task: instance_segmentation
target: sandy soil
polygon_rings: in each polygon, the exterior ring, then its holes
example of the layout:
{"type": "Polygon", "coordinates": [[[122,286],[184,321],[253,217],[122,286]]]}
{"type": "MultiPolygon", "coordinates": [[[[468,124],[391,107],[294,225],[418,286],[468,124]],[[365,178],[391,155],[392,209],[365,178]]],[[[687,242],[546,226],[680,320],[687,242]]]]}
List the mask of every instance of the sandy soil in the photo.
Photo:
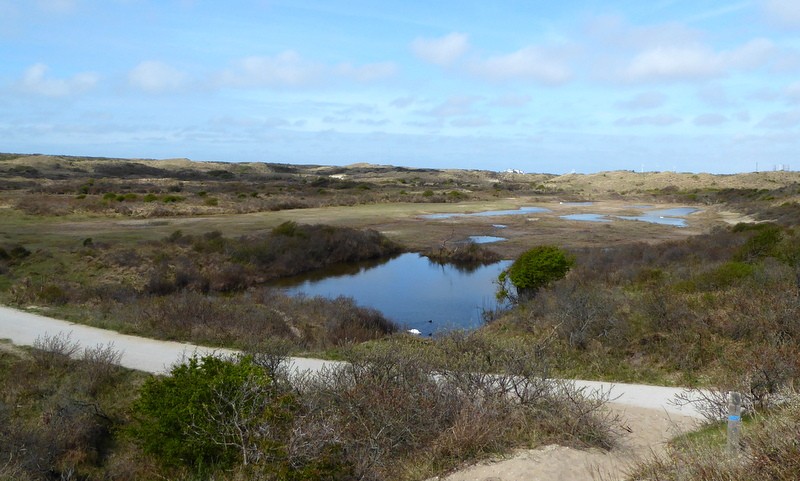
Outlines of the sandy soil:
{"type": "Polygon", "coordinates": [[[616,481],[624,479],[636,462],[663,453],[666,442],[674,436],[692,429],[698,422],[698,418],[651,409],[611,403],[608,407],[621,416],[621,429],[620,446],[609,452],[598,450],[583,450],[556,445],[550,445],[536,450],[520,450],[507,458],[494,460],[463,469],[448,476],[428,481],[566,481],[589,480],[616,481]]]}

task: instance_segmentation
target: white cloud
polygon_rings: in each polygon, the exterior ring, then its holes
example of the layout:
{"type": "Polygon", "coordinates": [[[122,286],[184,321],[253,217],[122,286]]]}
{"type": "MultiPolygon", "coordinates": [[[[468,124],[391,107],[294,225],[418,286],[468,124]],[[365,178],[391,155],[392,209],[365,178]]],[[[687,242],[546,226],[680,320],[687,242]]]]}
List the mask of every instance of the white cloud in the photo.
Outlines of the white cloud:
{"type": "Polygon", "coordinates": [[[130,71],[128,78],[130,85],[141,90],[152,93],[160,93],[178,90],[183,87],[186,81],[186,75],[182,72],[162,62],[156,61],[143,61],[130,71]]]}
{"type": "Polygon", "coordinates": [[[429,111],[420,113],[440,118],[451,117],[456,117],[470,115],[473,113],[473,108],[478,101],[481,100],[481,97],[475,96],[452,96],[429,111]]]}
{"type": "Polygon", "coordinates": [[[604,50],[607,48],[628,50],[634,47],[642,49],[649,49],[664,45],[671,45],[676,46],[696,44],[702,40],[703,36],[701,32],[677,23],[668,23],[656,25],[638,26],[632,26],[626,23],[623,17],[606,15],[592,18],[585,28],[586,33],[593,39],[595,44],[602,46],[604,50]]]}
{"type": "Polygon", "coordinates": [[[355,66],[349,63],[341,64],[334,68],[335,73],[342,77],[365,83],[392,77],[397,73],[397,67],[394,63],[388,62],[368,64],[359,66],[355,66]]]}
{"type": "Polygon", "coordinates": [[[667,96],[660,92],[653,91],[649,92],[643,92],[627,100],[617,102],[616,106],[629,110],[645,110],[654,109],[663,106],[667,100],[667,96]]]}
{"type": "Polygon", "coordinates": [[[713,126],[720,125],[727,122],[729,119],[725,115],[714,113],[709,113],[698,115],[693,121],[694,125],[701,126],[713,126]]]}
{"type": "Polygon", "coordinates": [[[765,117],[758,125],[760,127],[772,129],[786,129],[800,126],[800,110],[794,110],[792,111],[776,112],[765,117]]]}
{"type": "Polygon", "coordinates": [[[252,56],[243,58],[234,62],[233,68],[223,72],[220,79],[223,85],[238,87],[258,87],[262,86],[299,87],[317,83],[321,78],[324,71],[323,66],[304,60],[295,51],[286,51],[276,56],[252,56]]]}
{"type": "Polygon", "coordinates": [[[388,62],[359,65],[344,63],[333,66],[307,60],[294,51],[286,51],[274,56],[252,56],[236,60],[231,68],[222,72],[218,77],[218,81],[222,86],[249,88],[254,87],[285,87],[294,88],[314,86],[334,79],[342,79],[360,82],[370,82],[384,79],[396,75],[397,69],[395,64],[388,62]]]}
{"type": "Polygon", "coordinates": [[[476,60],[471,63],[470,69],[474,74],[487,79],[497,81],[520,80],[533,81],[550,85],[558,85],[567,82],[571,77],[571,71],[563,60],[563,56],[538,46],[529,46],[512,53],[491,57],[481,60],[476,60]]]}
{"type": "Polygon", "coordinates": [[[427,62],[441,66],[447,66],[451,65],[463,56],[469,49],[468,35],[454,32],[439,38],[418,38],[413,41],[411,45],[412,50],[418,57],[427,62]]]}
{"type": "Polygon", "coordinates": [[[716,108],[723,108],[731,106],[732,102],[728,95],[727,90],[722,85],[714,84],[709,84],[701,86],[698,90],[697,93],[698,98],[708,106],[716,108]]]}
{"type": "Polygon", "coordinates": [[[77,8],[77,0],[37,0],[36,3],[41,10],[50,13],[69,13],[73,11],[77,8]]]}
{"type": "Polygon", "coordinates": [[[762,0],[761,5],[763,10],[769,18],[782,25],[790,27],[800,27],[800,3],[796,0],[762,0]]]}
{"type": "Polygon", "coordinates": [[[23,92],[51,97],[63,97],[78,94],[89,90],[95,86],[100,78],[94,73],[80,73],[65,79],[50,78],[46,77],[48,66],[42,63],[37,63],[28,68],[24,73],[22,77],[17,83],[17,88],[23,92]]]}
{"type": "Polygon", "coordinates": [[[458,118],[451,121],[450,124],[455,127],[470,128],[481,127],[491,125],[491,121],[486,117],[480,116],[481,117],[476,117],[458,118]]]}
{"type": "Polygon", "coordinates": [[[672,115],[668,115],[663,115],[642,116],[634,117],[627,117],[618,119],[615,123],[615,125],[622,126],[669,126],[681,122],[682,118],[672,115]]]}
{"type": "Polygon", "coordinates": [[[406,108],[412,105],[416,102],[416,98],[412,96],[408,96],[406,97],[400,97],[393,100],[390,103],[391,106],[397,108],[406,108]]]}
{"type": "Polygon", "coordinates": [[[662,81],[706,79],[723,76],[734,70],[750,70],[768,63],[775,46],[767,39],[756,39],[734,50],[716,52],[704,45],[681,46],[659,46],[644,51],[634,57],[622,74],[625,79],[631,81],[662,81]]]}
{"type": "Polygon", "coordinates": [[[510,108],[514,108],[523,107],[527,105],[532,101],[532,97],[530,95],[514,94],[505,94],[500,96],[491,103],[491,104],[499,107],[510,108]]]}
{"type": "Polygon", "coordinates": [[[800,103],[800,82],[795,82],[787,87],[785,92],[789,103],[800,103]]]}

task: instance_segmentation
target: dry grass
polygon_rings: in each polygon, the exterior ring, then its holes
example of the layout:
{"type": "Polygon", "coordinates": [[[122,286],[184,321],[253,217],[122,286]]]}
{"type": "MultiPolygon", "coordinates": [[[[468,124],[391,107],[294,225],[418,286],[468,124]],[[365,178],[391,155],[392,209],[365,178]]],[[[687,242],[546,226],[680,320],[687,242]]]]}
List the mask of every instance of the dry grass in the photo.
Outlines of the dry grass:
{"type": "Polygon", "coordinates": [[[674,443],[667,456],[652,459],[635,467],[629,479],[639,481],[676,481],[691,480],[714,481],[744,480],[748,481],[764,480],[787,481],[800,479],[800,447],[797,436],[800,431],[800,398],[796,393],[782,406],[762,414],[746,424],[740,441],[741,447],[739,453],[730,453],[727,449],[724,434],[714,435],[725,428],[716,427],[708,428],[706,433],[690,435],[674,443]]]}

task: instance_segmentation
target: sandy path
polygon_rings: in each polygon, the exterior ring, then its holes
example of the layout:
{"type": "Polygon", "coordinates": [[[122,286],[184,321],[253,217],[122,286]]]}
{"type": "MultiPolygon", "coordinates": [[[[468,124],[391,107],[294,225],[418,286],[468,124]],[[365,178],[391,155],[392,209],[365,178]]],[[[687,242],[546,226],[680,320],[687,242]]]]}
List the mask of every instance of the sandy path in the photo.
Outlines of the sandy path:
{"type": "MultiPolygon", "coordinates": [[[[120,364],[125,367],[157,374],[168,372],[172,365],[186,356],[194,353],[201,355],[212,353],[231,354],[236,351],[219,348],[213,348],[186,343],[158,340],[123,334],[117,332],[74,323],[43,316],[7,307],[0,306],[0,339],[9,339],[13,344],[31,346],[37,338],[46,334],[52,336],[62,333],[70,335],[72,340],[86,347],[111,343],[122,355],[120,364]]],[[[293,366],[300,370],[317,370],[332,361],[301,358],[292,358],[293,366]]]]}
{"type": "MultiPolygon", "coordinates": [[[[665,441],[676,434],[686,431],[698,421],[698,414],[690,408],[673,406],[670,401],[683,389],[655,386],[575,380],[575,386],[585,388],[589,392],[605,392],[613,402],[608,406],[621,415],[621,427],[624,434],[620,447],[609,453],[591,450],[587,451],[557,446],[548,446],[540,449],[519,451],[509,458],[481,464],[465,469],[443,479],[449,481],[576,480],[601,479],[605,481],[621,479],[626,468],[632,461],[652,452],[658,452],[665,441]]],[[[126,367],[154,373],[166,373],[174,363],[191,354],[230,353],[234,351],[169,341],[163,341],[127,335],[0,306],[0,339],[8,339],[18,345],[32,345],[39,336],[65,333],[83,346],[112,344],[122,355],[120,363],[126,367]]],[[[300,370],[317,370],[334,362],[315,359],[291,358],[293,368],[300,370]]]]}

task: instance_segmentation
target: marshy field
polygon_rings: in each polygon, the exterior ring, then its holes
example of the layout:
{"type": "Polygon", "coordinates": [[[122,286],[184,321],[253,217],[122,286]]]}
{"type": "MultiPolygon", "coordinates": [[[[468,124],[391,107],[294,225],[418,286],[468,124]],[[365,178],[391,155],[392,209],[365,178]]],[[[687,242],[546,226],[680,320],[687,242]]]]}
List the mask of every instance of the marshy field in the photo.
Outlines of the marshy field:
{"type": "Polygon", "coordinates": [[[79,349],[67,339],[44,337],[33,349],[5,345],[0,352],[0,479],[366,479],[428,479],[485,458],[553,443],[582,449],[611,450],[617,446],[615,424],[600,402],[543,387],[542,379],[574,378],[701,388],[709,392],[708,422],[701,430],[674,440],[659,458],[639,461],[617,479],[797,479],[800,475],[797,435],[800,415],[795,387],[800,367],[800,173],[779,171],[729,175],[621,171],[582,175],[521,174],[471,170],[416,169],[364,164],[343,167],[0,154],[0,303],[128,334],[239,349],[249,354],[233,360],[193,359],[163,378],[118,368],[111,347],[79,349]],[[528,296],[497,300],[497,275],[530,248],[555,245],[572,259],[569,272],[528,296]],[[745,394],[746,420],[741,453],[735,460],[726,455],[722,424],[713,422],[728,390],[745,394]],[[287,355],[347,360],[354,369],[325,372],[324,378],[290,379],[278,362],[287,355]],[[508,380],[514,387],[502,390],[485,372],[508,380]],[[181,404],[189,396],[206,401],[181,404]]]}

